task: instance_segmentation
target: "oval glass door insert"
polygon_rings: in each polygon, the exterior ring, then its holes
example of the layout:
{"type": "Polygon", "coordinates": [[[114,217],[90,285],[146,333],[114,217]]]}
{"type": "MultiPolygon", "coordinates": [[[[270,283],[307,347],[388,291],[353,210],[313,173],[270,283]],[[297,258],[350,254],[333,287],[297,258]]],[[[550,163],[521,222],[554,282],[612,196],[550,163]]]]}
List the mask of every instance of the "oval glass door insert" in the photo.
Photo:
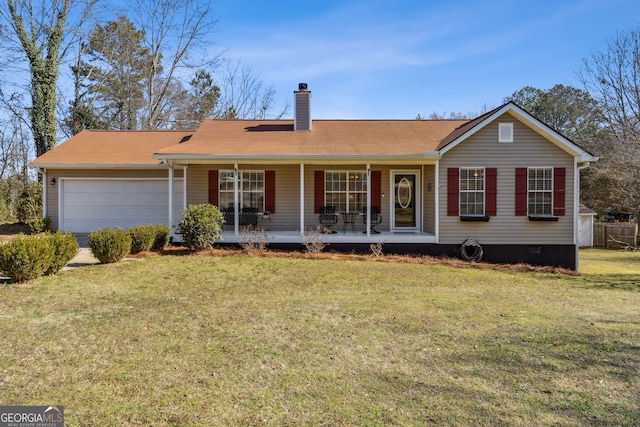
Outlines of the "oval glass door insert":
{"type": "Polygon", "coordinates": [[[397,191],[397,196],[398,202],[401,208],[408,208],[411,203],[412,194],[411,187],[411,182],[405,177],[403,177],[398,184],[397,191]]]}

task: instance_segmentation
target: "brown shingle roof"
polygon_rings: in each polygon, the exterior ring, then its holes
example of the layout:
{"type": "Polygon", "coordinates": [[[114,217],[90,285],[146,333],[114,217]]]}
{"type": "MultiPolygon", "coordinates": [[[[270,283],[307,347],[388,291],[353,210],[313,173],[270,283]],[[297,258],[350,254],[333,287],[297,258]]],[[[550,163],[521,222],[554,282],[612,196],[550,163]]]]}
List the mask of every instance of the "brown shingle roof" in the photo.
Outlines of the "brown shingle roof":
{"type": "Polygon", "coordinates": [[[86,130],[79,133],[31,162],[30,165],[36,167],[45,167],[49,165],[55,165],[61,167],[83,165],[96,165],[149,166],[158,165],[163,161],[152,158],[152,154],[157,151],[176,144],[192,135],[194,131],[106,131],[86,130]]]}
{"type": "Polygon", "coordinates": [[[412,155],[435,151],[443,138],[467,121],[460,120],[313,120],[312,131],[293,131],[293,121],[219,120],[206,120],[188,142],[172,146],[158,151],[159,155],[184,154],[227,155],[293,155],[412,155]]]}
{"type": "Polygon", "coordinates": [[[314,120],[312,131],[293,131],[293,121],[287,120],[270,121],[248,120],[205,120],[197,131],[107,131],[85,130],[30,163],[34,167],[112,166],[119,165],[124,167],[160,165],[162,161],[151,156],[156,153],[161,157],[175,155],[247,156],[276,155],[304,156],[343,155],[421,155],[427,152],[434,152],[445,137],[465,123],[465,120],[314,120]]]}

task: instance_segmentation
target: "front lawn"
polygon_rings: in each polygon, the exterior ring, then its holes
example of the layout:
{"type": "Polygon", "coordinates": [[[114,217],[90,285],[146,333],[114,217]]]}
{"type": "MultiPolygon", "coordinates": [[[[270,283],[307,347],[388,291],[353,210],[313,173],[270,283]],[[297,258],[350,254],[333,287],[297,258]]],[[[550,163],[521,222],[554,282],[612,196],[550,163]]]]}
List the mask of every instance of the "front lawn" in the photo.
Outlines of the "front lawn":
{"type": "Polygon", "coordinates": [[[322,259],[277,257],[173,255],[151,256],[140,261],[84,267],[22,285],[0,286],[0,403],[4,405],[64,405],[66,426],[285,425],[640,425],[640,254],[589,249],[581,254],[581,275],[502,271],[356,259],[322,259]]]}

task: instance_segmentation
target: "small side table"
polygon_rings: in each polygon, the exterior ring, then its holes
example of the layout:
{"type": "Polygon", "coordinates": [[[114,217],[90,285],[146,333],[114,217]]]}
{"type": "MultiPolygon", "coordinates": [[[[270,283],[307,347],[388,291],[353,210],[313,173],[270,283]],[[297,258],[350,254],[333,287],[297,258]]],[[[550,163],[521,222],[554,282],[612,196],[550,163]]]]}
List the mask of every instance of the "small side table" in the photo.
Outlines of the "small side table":
{"type": "Polygon", "coordinates": [[[343,222],[343,227],[342,232],[345,233],[347,228],[347,225],[350,224],[353,232],[356,233],[356,218],[359,214],[356,212],[341,212],[340,215],[342,216],[343,222]]]}

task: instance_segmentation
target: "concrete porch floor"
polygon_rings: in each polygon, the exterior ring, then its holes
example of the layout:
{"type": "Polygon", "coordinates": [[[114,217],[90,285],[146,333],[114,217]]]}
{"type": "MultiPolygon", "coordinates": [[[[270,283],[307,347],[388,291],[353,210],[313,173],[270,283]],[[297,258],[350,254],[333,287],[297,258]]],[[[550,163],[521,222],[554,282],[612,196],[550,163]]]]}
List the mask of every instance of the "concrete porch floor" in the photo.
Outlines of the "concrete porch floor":
{"type": "MultiPolygon", "coordinates": [[[[361,231],[352,232],[350,229],[343,233],[340,229],[336,229],[337,233],[327,234],[322,234],[322,236],[327,243],[334,244],[367,244],[380,242],[389,243],[420,244],[436,243],[436,239],[434,235],[428,233],[410,232],[401,233],[383,232],[377,234],[371,233],[369,237],[361,231]]],[[[270,244],[298,244],[302,242],[303,238],[299,231],[270,231],[266,230],[265,232],[268,237],[270,244]]],[[[241,241],[242,231],[237,235],[232,231],[224,231],[221,235],[224,243],[237,243],[241,241]]]]}

